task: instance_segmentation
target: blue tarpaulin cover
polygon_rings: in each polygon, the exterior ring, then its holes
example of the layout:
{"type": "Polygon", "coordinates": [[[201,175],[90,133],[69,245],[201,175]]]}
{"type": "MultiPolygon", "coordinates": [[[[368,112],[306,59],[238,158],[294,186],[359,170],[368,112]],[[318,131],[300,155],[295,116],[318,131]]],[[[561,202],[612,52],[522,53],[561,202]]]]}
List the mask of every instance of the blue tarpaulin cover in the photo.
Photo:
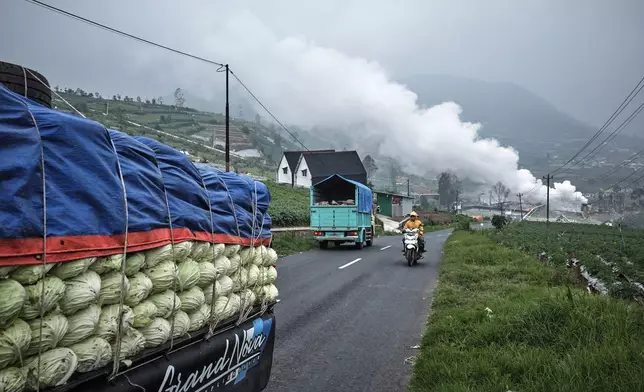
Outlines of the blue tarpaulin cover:
{"type": "Polygon", "coordinates": [[[247,245],[267,244],[271,239],[270,218],[267,213],[271,193],[265,185],[246,176],[223,172],[208,166],[197,167],[183,153],[150,138],[132,137],[118,131],[108,130],[100,123],[43,107],[0,86],[0,265],[41,263],[45,247],[43,239],[46,232],[47,263],[122,252],[127,231],[128,251],[137,251],[160,246],[175,241],[194,240],[247,245]]]}

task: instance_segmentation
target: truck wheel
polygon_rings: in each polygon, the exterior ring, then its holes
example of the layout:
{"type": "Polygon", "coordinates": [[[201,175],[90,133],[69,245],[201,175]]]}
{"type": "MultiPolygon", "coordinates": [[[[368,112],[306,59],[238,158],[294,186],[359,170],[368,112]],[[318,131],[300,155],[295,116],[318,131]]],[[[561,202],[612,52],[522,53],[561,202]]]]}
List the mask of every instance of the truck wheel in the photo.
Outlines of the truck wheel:
{"type": "Polygon", "coordinates": [[[364,248],[364,242],[358,242],[356,243],[355,244],[355,248],[359,250],[364,248]]]}
{"type": "Polygon", "coordinates": [[[367,247],[369,247],[373,245],[374,233],[375,235],[374,229],[375,228],[371,227],[371,233],[368,240],[366,242],[367,247]]]}
{"type": "Polygon", "coordinates": [[[319,244],[320,249],[327,249],[328,247],[328,241],[320,241],[319,244]]]}
{"type": "Polygon", "coordinates": [[[0,83],[10,90],[18,94],[26,97],[48,108],[52,108],[52,94],[47,79],[39,73],[30,69],[14,64],[0,61],[0,83]]]}

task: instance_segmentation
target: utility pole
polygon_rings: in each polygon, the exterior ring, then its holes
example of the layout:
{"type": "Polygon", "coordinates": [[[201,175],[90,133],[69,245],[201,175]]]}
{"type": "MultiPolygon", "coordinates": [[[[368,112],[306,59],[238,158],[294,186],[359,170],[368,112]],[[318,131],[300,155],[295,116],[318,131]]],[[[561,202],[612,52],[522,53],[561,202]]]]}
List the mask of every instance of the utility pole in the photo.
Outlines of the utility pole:
{"type": "Polygon", "coordinates": [[[225,66],[225,129],[225,157],[226,171],[229,172],[230,170],[230,140],[229,125],[230,121],[229,104],[229,67],[227,63],[225,66]]]}
{"type": "Polygon", "coordinates": [[[523,213],[522,202],[522,198],[523,194],[521,193],[520,193],[517,195],[519,199],[520,209],[521,220],[522,218],[523,220],[523,213]]]}
{"type": "Polygon", "coordinates": [[[407,195],[409,198],[410,194],[410,180],[408,176],[407,181],[407,195]]]}
{"type": "Polygon", "coordinates": [[[547,193],[546,212],[546,222],[549,223],[549,201],[550,185],[550,181],[554,178],[549,174],[547,175],[542,178],[546,180],[547,188],[547,193]]]}

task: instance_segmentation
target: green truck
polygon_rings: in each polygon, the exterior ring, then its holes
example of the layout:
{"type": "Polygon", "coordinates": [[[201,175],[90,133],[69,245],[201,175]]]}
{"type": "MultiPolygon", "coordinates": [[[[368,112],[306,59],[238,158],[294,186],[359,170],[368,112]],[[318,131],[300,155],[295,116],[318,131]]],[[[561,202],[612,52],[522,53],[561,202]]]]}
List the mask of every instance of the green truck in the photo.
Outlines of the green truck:
{"type": "Polygon", "coordinates": [[[361,249],[365,246],[372,246],[374,237],[374,224],[372,192],[368,187],[360,183],[335,174],[311,186],[310,191],[310,226],[314,239],[318,241],[321,249],[326,249],[331,242],[336,246],[345,243],[353,243],[356,248],[361,249]]]}

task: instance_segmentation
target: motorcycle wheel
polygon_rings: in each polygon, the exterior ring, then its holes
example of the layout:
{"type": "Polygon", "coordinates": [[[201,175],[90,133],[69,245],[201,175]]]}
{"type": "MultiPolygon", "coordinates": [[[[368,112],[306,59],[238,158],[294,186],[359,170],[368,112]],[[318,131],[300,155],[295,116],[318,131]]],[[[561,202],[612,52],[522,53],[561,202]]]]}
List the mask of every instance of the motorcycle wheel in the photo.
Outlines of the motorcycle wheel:
{"type": "Polygon", "coordinates": [[[412,248],[412,250],[408,250],[406,253],[406,257],[408,264],[409,268],[410,267],[414,264],[415,256],[415,252],[412,248]]]}

